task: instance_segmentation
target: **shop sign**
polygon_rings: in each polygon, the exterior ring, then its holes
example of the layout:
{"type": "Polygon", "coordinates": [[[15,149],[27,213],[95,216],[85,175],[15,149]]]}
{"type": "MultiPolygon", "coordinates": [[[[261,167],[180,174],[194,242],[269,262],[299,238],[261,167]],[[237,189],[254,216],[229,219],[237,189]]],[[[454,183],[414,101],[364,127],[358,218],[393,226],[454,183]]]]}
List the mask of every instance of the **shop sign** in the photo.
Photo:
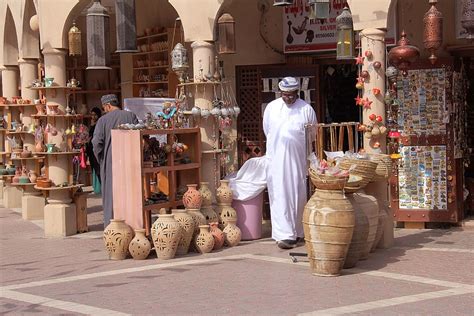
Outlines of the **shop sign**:
{"type": "MultiPolygon", "coordinates": [[[[295,0],[293,5],[285,6],[283,10],[283,23],[284,49],[285,53],[291,53],[312,52],[336,50],[336,18],[342,11],[346,4],[346,0],[331,0],[330,9],[330,15],[328,19],[324,20],[310,20],[310,16],[311,10],[307,0],[295,0]]],[[[395,43],[395,18],[393,18],[393,23],[389,24],[394,26],[389,29],[387,34],[386,41],[388,45],[395,43]]]]}

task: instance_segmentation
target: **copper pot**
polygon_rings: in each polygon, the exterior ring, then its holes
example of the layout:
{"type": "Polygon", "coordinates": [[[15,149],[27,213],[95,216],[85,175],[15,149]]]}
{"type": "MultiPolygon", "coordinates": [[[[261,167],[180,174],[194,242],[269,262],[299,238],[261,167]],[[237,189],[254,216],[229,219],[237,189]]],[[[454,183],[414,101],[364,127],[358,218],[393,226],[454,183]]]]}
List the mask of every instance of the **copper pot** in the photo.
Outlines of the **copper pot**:
{"type": "Polygon", "coordinates": [[[392,48],[389,53],[389,61],[396,67],[401,70],[403,75],[406,76],[410,65],[418,59],[420,55],[419,49],[415,46],[408,44],[410,43],[404,30],[398,43],[398,46],[392,48]]]}

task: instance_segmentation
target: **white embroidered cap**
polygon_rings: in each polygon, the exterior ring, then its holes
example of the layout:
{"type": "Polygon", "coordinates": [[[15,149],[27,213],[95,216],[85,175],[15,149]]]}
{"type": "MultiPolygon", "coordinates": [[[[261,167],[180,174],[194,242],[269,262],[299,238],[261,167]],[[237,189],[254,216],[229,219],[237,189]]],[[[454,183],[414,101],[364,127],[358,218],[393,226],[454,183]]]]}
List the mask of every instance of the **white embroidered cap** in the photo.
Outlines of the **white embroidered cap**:
{"type": "Polygon", "coordinates": [[[279,83],[279,87],[281,91],[289,92],[294,91],[296,91],[300,89],[299,81],[293,77],[284,77],[279,83]]]}

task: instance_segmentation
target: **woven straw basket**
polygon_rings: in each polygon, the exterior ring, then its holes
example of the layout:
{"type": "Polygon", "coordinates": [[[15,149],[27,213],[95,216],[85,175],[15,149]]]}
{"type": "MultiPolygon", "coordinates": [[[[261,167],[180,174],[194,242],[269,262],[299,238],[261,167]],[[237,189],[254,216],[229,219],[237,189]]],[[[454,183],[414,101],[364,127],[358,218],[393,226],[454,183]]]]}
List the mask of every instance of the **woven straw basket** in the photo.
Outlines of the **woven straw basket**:
{"type": "Polygon", "coordinates": [[[344,192],[347,193],[354,193],[361,189],[362,178],[361,176],[353,175],[351,174],[347,183],[345,187],[344,188],[344,192]]]}
{"type": "Polygon", "coordinates": [[[350,171],[351,175],[361,176],[362,180],[360,184],[360,189],[365,187],[369,182],[373,181],[375,174],[376,169],[378,164],[375,162],[369,160],[355,159],[343,158],[339,163],[339,168],[345,170],[349,170],[352,165],[356,165],[354,169],[350,171]]]}
{"type": "Polygon", "coordinates": [[[390,156],[391,155],[370,153],[369,155],[370,159],[378,164],[376,169],[374,179],[373,181],[379,181],[383,180],[388,179],[391,173],[392,165],[392,161],[390,157],[390,156]]]}
{"type": "Polygon", "coordinates": [[[335,176],[323,175],[317,173],[311,168],[309,168],[309,173],[311,181],[316,188],[316,189],[327,190],[343,190],[349,178],[348,176],[346,177],[339,177],[335,176]]]}

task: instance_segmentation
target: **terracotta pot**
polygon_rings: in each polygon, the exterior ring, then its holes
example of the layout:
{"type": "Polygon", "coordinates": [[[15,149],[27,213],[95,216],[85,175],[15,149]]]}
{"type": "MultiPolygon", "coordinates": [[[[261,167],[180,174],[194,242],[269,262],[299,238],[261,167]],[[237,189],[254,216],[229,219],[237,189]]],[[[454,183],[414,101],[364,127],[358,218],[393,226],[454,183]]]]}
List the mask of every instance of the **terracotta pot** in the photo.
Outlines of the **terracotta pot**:
{"type": "Polygon", "coordinates": [[[220,229],[224,229],[230,221],[237,221],[237,213],[234,208],[233,209],[230,205],[222,204],[218,204],[218,208],[219,226],[220,229]]]}
{"type": "Polygon", "coordinates": [[[349,200],[352,205],[354,209],[355,220],[355,224],[353,233],[350,245],[348,250],[343,268],[347,269],[354,267],[359,260],[361,253],[365,249],[369,232],[369,224],[368,219],[362,208],[360,204],[354,199],[353,194],[346,194],[347,199],[349,200]]]}
{"type": "Polygon", "coordinates": [[[32,154],[32,152],[28,150],[27,146],[26,145],[20,155],[22,159],[23,158],[30,158],[32,154]]]}
{"type": "Polygon", "coordinates": [[[213,250],[217,250],[223,247],[225,240],[225,235],[222,230],[221,231],[218,227],[218,223],[216,222],[212,222],[209,224],[210,228],[210,232],[212,235],[214,239],[214,245],[213,250]]]}
{"type": "Polygon", "coordinates": [[[174,258],[177,250],[178,244],[181,238],[182,234],[181,230],[181,226],[177,220],[175,219],[173,214],[160,214],[157,220],[153,224],[151,230],[152,238],[158,258],[166,260],[174,258]]]}
{"type": "Polygon", "coordinates": [[[145,229],[136,229],[135,232],[135,236],[131,241],[129,245],[129,251],[133,258],[133,259],[138,260],[143,260],[147,258],[151,250],[151,244],[147,237],[145,235],[145,229]]]}
{"type": "Polygon", "coordinates": [[[223,230],[223,232],[225,236],[225,244],[230,247],[231,247],[235,246],[239,244],[241,240],[241,231],[236,225],[237,220],[229,220],[228,224],[226,226],[223,230]]]}
{"type": "Polygon", "coordinates": [[[128,254],[128,248],[134,234],[132,228],[126,224],[124,220],[118,219],[112,219],[109,224],[105,229],[103,234],[103,238],[105,245],[107,251],[109,255],[109,259],[116,260],[122,260],[126,258],[128,254]]]}
{"type": "Polygon", "coordinates": [[[207,224],[209,224],[212,222],[218,222],[219,220],[218,214],[215,212],[212,206],[203,206],[201,209],[201,213],[205,216],[207,224]]]}
{"type": "Polygon", "coordinates": [[[312,274],[319,276],[338,276],[343,266],[349,247],[351,241],[355,223],[355,217],[352,205],[344,195],[342,191],[336,190],[324,190],[316,189],[314,194],[305,206],[303,214],[303,224],[306,246],[312,274]]]}
{"type": "Polygon", "coordinates": [[[201,195],[197,189],[196,190],[197,186],[196,184],[187,184],[188,190],[184,193],[183,198],[183,202],[184,206],[188,209],[198,209],[201,207],[202,201],[201,195]]]}
{"type": "Polygon", "coordinates": [[[233,199],[233,194],[231,189],[229,185],[229,181],[227,180],[220,180],[220,184],[221,183],[219,187],[216,191],[216,199],[219,204],[231,204],[233,199]]]}
{"type": "Polygon", "coordinates": [[[35,152],[44,152],[44,146],[42,142],[37,142],[35,145],[35,152]]]}
{"type": "Polygon", "coordinates": [[[202,207],[210,206],[212,203],[212,193],[209,188],[209,182],[200,182],[200,186],[199,191],[201,195],[202,201],[202,207]]]}
{"type": "Polygon", "coordinates": [[[181,227],[182,235],[178,244],[176,255],[184,255],[188,253],[191,242],[192,241],[195,227],[194,219],[186,210],[182,209],[172,209],[172,213],[175,217],[175,218],[179,223],[181,227]]]}
{"type": "Polygon", "coordinates": [[[199,227],[200,231],[195,240],[195,246],[199,253],[207,253],[211,252],[214,246],[214,238],[212,234],[210,233],[209,229],[209,225],[200,225],[199,227]]]}

